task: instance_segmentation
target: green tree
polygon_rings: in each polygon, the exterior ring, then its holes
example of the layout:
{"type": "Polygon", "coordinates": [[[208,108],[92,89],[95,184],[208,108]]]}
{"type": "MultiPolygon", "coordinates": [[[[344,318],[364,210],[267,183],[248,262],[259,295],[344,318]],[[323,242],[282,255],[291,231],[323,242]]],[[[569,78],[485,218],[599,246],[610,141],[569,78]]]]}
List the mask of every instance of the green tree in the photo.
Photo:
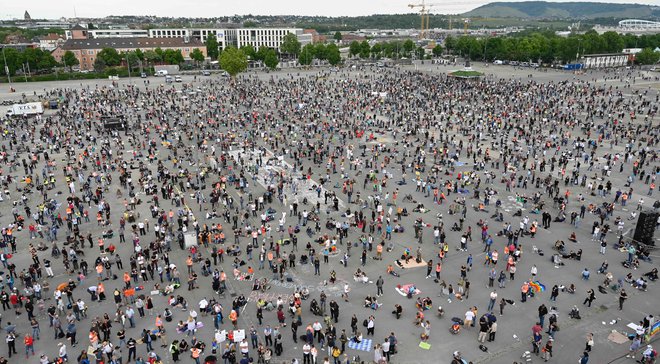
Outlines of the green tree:
{"type": "Polygon", "coordinates": [[[63,63],[68,67],[71,72],[72,68],[79,65],[79,61],[76,57],[74,53],[72,51],[66,50],[62,58],[63,63]]]}
{"type": "Polygon", "coordinates": [[[257,56],[257,53],[253,46],[248,44],[249,45],[244,45],[244,46],[240,48],[247,57],[252,60],[256,60],[257,56]]]}
{"type": "Polygon", "coordinates": [[[106,70],[107,66],[106,61],[103,59],[105,58],[97,57],[94,62],[94,65],[93,65],[95,72],[99,73],[103,73],[106,70]]]}
{"type": "Polygon", "coordinates": [[[141,49],[137,48],[134,52],[134,53],[138,60],[143,61],[145,58],[144,53],[141,49]]]}
{"type": "Polygon", "coordinates": [[[46,70],[51,70],[52,68],[57,66],[58,64],[54,57],[49,53],[48,52],[44,52],[37,65],[37,69],[46,70]]]}
{"type": "Polygon", "coordinates": [[[419,47],[415,49],[415,54],[418,59],[424,59],[426,53],[424,48],[423,47],[419,47]]]}
{"type": "Polygon", "coordinates": [[[302,49],[298,58],[298,62],[302,65],[310,65],[312,62],[314,58],[314,54],[315,52],[314,48],[312,44],[306,44],[302,49]]]}
{"type": "Polygon", "coordinates": [[[403,44],[403,51],[406,56],[410,56],[411,52],[415,49],[415,44],[412,40],[408,39],[403,44]]]}
{"type": "Polygon", "coordinates": [[[229,47],[224,50],[220,56],[219,60],[221,68],[227,72],[230,76],[235,77],[237,74],[246,70],[248,66],[248,60],[246,55],[243,50],[233,47],[229,47]]]}
{"type": "Polygon", "coordinates": [[[351,57],[358,55],[361,51],[362,48],[360,42],[354,40],[354,41],[351,42],[349,46],[349,53],[351,57]]]}
{"type": "Polygon", "coordinates": [[[268,48],[266,48],[267,50],[265,55],[263,61],[266,66],[272,70],[276,69],[277,65],[278,65],[279,61],[276,51],[272,49],[268,48]]]}
{"type": "Polygon", "coordinates": [[[450,52],[454,51],[456,45],[455,38],[449,35],[445,38],[444,42],[445,48],[450,52]]]}
{"type": "Polygon", "coordinates": [[[297,36],[292,33],[288,33],[290,34],[285,35],[280,46],[280,52],[286,54],[291,57],[295,57],[299,55],[301,51],[301,44],[298,40],[297,36]]]}
{"type": "Polygon", "coordinates": [[[164,51],[159,47],[158,47],[153,51],[157,54],[158,58],[158,62],[162,62],[164,59],[164,51]]]}
{"type": "Polygon", "coordinates": [[[656,64],[660,59],[660,52],[656,52],[651,48],[645,48],[635,55],[635,62],[642,65],[647,65],[656,64]]]}
{"type": "Polygon", "coordinates": [[[443,50],[442,46],[438,44],[432,50],[432,52],[433,56],[438,57],[442,56],[443,50]]]}
{"type": "Polygon", "coordinates": [[[144,58],[148,63],[153,65],[154,64],[161,61],[162,60],[159,54],[157,53],[153,50],[149,50],[145,52],[144,57],[144,58]]]}
{"type": "Polygon", "coordinates": [[[33,48],[27,48],[22,52],[22,56],[23,62],[28,64],[31,70],[39,70],[38,64],[41,59],[43,55],[43,51],[41,49],[33,48]]]}
{"type": "Polygon", "coordinates": [[[364,41],[360,43],[360,47],[359,56],[364,59],[369,58],[369,57],[371,53],[371,47],[368,42],[369,41],[364,40],[364,41]]]}
{"type": "Polygon", "coordinates": [[[325,45],[321,43],[319,43],[313,46],[314,52],[314,57],[320,60],[326,60],[327,58],[327,49],[325,45]]]}
{"type": "MultiPolygon", "coordinates": [[[[2,51],[4,58],[6,58],[7,67],[10,75],[14,75],[16,71],[22,67],[23,59],[23,55],[17,50],[13,48],[6,48],[2,51]]],[[[6,75],[5,67],[0,66],[0,72],[4,75],[6,75]]]]}
{"type": "Polygon", "coordinates": [[[190,58],[198,63],[200,63],[204,61],[205,57],[203,53],[199,48],[195,48],[190,54],[190,58]]]}
{"type": "Polygon", "coordinates": [[[163,56],[163,61],[167,64],[171,65],[175,65],[180,64],[184,62],[184,59],[182,54],[180,50],[168,49],[164,51],[163,56]]]}
{"type": "Polygon", "coordinates": [[[219,56],[219,49],[218,51],[219,45],[216,36],[213,34],[209,34],[205,42],[208,57],[212,60],[217,60],[219,56]]]}
{"type": "Polygon", "coordinates": [[[343,37],[340,31],[336,31],[334,34],[333,39],[337,41],[338,42],[342,40],[343,38],[343,37]]]}
{"type": "Polygon", "coordinates": [[[330,64],[334,66],[340,63],[341,61],[341,54],[339,48],[334,44],[329,44],[326,48],[327,59],[330,64]]]}
{"type": "Polygon", "coordinates": [[[605,51],[609,53],[618,53],[622,51],[625,46],[624,39],[617,33],[613,31],[609,31],[602,34],[601,36],[604,41],[606,47],[605,51]]]}
{"type": "Polygon", "coordinates": [[[377,59],[379,59],[383,50],[383,47],[381,43],[375,43],[371,48],[371,57],[377,59]]]}
{"type": "Polygon", "coordinates": [[[260,61],[264,61],[267,55],[270,48],[266,47],[260,47],[258,51],[256,53],[253,58],[253,60],[260,61]]]}
{"type": "Polygon", "coordinates": [[[128,65],[132,68],[139,66],[140,59],[136,53],[137,52],[124,52],[126,53],[122,53],[122,59],[125,60],[128,65]]]}
{"type": "Polygon", "coordinates": [[[110,67],[114,66],[118,66],[121,62],[121,57],[117,51],[113,48],[103,48],[97,55],[96,59],[102,59],[105,65],[110,67]]]}

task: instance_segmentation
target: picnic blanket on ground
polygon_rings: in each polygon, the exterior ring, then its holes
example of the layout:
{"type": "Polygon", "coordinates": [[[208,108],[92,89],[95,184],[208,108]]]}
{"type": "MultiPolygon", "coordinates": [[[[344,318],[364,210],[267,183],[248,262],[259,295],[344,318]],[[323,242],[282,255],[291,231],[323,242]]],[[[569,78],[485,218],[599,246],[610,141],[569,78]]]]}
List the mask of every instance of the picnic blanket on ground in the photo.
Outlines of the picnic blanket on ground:
{"type": "Polygon", "coordinates": [[[616,331],[612,331],[608,336],[608,340],[618,344],[623,344],[628,342],[630,340],[626,336],[616,331]]]}
{"type": "Polygon", "coordinates": [[[426,350],[430,350],[431,346],[432,345],[426,342],[422,341],[419,343],[419,347],[426,350]]]}
{"type": "Polygon", "coordinates": [[[397,260],[395,263],[400,267],[403,269],[415,268],[422,267],[426,267],[427,263],[422,259],[419,263],[414,259],[409,259],[411,260],[407,263],[403,260],[397,260]]]}
{"type": "Polygon", "coordinates": [[[350,340],[347,344],[349,348],[356,350],[364,351],[369,352],[372,350],[372,340],[370,339],[363,338],[361,342],[359,343],[355,342],[354,340],[350,340]]]}
{"type": "MultiPolygon", "coordinates": [[[[406,297],[409,290],[411,286],[414,286],[414,284],[408,284],[404,285],[398,286],[395,288],[398,293],[403,296],[406,297]]],[[[416,295],[421,294],[421,290],[420,290],[415,287],[414,295],[415,294],[416,295]]]]}

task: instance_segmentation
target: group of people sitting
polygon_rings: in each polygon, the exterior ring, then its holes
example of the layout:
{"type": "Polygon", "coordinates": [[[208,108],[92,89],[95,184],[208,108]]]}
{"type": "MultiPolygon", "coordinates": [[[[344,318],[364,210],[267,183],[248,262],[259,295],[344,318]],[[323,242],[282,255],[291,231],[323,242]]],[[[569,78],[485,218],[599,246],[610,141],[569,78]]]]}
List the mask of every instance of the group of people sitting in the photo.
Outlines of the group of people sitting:
{"type": "Polygon", "coordinates": [[[370,308],[373,310],[377,310],[382,304],[378,302],[377,297],[368,295],[368,296],[365,297],[364,303],[364,307],[370,308]]]}
{"type": "Polygon", "coordinates": [[[358,268],[354,274],[354,281],[359,282],[366,284],[369,283],[369,279],[367,275],[359,268],[358,268]]]}
{"type": "Polygon", "coordinates": [[[416,307],[421,310],[428,310],[432,308],[432,301],[430,297],[426,297],[422,298],[418,297],[416,301],[416,307]]]}
{"type": "Polygon", "coordinates": [[[322,316],[323,314],[321,308],[316,299],[312,299],[311,303],[310,304],[310,311],[316,316],[322,316]]]}

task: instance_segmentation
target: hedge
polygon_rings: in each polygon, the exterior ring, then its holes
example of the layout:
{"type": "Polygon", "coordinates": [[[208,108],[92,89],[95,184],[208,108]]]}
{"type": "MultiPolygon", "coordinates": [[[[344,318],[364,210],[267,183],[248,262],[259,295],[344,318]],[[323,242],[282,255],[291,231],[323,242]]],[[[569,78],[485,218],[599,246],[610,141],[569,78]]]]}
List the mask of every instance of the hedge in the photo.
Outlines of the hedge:
{"type": "MultiPolygon", "coordinates": [[[[62,72],[32,76],[27,78],[27,82],[57,81],[68,80],[104,79],[108,79],[109,76],[119,76],[120,78],[124,78],[128,77],[128,69],[125,67],[111,67],[101,73],[93,72],[86,73],[76,72],[71,73],[67,72],[62,72]]],[[[19,75],[14,75],[13,78],[14,83],[25,82],[26,77],[19,75]]],[[[137,77],[141,76],[139,70],[132,71],[130,76],[137,77]]],[[[0,78],[0,83],[7,83],[7,79],[5,75],[4,77],[0,78]]]]}

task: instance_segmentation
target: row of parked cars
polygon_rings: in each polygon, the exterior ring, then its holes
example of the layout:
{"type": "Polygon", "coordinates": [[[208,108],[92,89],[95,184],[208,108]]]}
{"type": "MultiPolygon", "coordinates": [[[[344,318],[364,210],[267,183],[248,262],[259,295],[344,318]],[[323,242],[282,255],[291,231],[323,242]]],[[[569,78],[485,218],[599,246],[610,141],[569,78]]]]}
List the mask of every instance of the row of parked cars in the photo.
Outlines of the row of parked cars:
{"type": "Polygon", "coordinates": [[[495,65],[507,65],[524,67],[528,67],[537,68],[541,66],[538,63],[526,62],[511,61],[505,60],[496,60],[492,62],[495,65]]]}

